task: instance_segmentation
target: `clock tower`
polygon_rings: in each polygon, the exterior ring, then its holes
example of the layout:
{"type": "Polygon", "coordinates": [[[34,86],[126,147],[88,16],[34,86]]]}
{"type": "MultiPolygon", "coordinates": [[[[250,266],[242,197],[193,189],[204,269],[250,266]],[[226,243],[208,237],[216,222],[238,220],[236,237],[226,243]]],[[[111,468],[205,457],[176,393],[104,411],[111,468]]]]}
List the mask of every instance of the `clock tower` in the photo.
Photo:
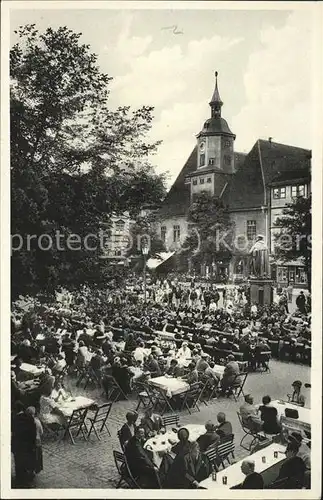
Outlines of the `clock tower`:
{"type": "Polygon", "coordinates": [[[221,188],[224,178],[234,173],[234,144],[235,136],[231,131],[226,121],[221,115],[221,111],[223,104],[219,94],[217,78],[219,73],[215,71],[215,88],[210,102],[211,116],[204,124],[202,129],[197,136],[197,159],[196,170],[189,175],[189,181],[191,185],[191,195],[195,193],[207,190],[212,194],[216,194],[220,196],[221,188]]]}

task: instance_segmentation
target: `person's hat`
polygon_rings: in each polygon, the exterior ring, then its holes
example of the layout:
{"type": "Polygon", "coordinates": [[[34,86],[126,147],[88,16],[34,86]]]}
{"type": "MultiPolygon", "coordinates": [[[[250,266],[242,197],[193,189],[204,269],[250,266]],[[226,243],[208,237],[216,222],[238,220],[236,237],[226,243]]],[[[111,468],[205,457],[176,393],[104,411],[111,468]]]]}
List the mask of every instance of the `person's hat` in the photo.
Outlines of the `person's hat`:
{"type": "Polygon", "coordinates": [[[227,359],[230,360],[234,360],[235,359],[234,355],[230,354],[230,356],[229,354],[227,359]]]}
{"type": "Polygon", "coordinates": [[[302,386],[302,382],[298,380],[297,380],[292,383],[292,387],[300,387],[302,386]]]}
{"type": "Polygon", "coordinates": [[[187,341],[183,341],[182,346],[188,346],[188,342],[187,341]]]}

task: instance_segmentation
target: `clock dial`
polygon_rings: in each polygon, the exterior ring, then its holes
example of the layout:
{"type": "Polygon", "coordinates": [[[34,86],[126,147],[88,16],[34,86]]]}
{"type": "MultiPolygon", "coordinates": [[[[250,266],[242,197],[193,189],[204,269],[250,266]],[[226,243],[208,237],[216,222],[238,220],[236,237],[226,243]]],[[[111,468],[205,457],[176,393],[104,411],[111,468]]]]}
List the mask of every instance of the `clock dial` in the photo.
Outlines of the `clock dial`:
{"type": "Polygon", "coordinates": [[[200,150],[203,151],[205,147],[205,146],[204,142],[201,142],[200,145],[200,150]]]}

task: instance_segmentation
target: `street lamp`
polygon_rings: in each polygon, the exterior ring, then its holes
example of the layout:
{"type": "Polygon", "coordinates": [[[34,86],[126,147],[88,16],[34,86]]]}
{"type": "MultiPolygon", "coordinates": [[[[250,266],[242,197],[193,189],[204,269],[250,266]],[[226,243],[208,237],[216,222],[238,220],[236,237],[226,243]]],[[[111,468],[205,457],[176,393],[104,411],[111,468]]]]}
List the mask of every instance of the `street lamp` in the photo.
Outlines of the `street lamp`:
{"type": "Polygon", "coordinates": [[[143,270],[144,276],[144,301],[146,304],[146,262],[149,249],[146,245],[142,247],[142,251],[144,259],[144,266],[143,270]]]}

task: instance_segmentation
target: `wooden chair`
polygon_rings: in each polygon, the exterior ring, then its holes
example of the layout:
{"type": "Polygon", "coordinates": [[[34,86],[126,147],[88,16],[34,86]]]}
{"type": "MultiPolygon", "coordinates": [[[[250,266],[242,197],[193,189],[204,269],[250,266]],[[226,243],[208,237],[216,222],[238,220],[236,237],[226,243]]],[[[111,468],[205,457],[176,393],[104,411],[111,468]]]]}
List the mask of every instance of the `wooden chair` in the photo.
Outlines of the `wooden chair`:
{"type": "Polygon", "coordinates": [[[174,409],[171,403],[171,398],[168,398],[164,390],[160,388],[155,387],[150,389],[150,393],[153,404],[153,411],[158,409],[160,414],[163,415],[167,409],[172,412],[174,412],[174,409]]]}
{"type": "Polygon", "coordinates": [[[248,376],[248,372],[246,372],[246,373],[238,375],[236,377],[232,384],[231,389],[234,398],[236,402],[237,400],[242,393],[243,397],[244,395],[243,389],[246,382],[246,380],[248,376]]]}
{"type": "Polygon", "coordinates": [[[203,455],[207,456],[211,464],[215,466],[217,469],[218,450],[218,446],[217,444],[213,444],[209,446],[206,451],[204,451],[203,455]]]}
{"type": "Polygon", "coordinates": [[[196,383],[191,385],[189,389],[189,390],[184,393],[183,394],[183,400],[181,409],[182,411],[185,407],[187,409],[190,414],[191,414],[191,409],[195,408],[199,411],[201,410],[200,409],[198,405],[201,393],[204,387],[204,384],[202,389],[201,384],[198,382],[196,383]]]}
{"type": "Polygon", "coordinates": [[[133,489],[140,489],[140,487],[136,480],[131,473],[129,468],[124,454],[118,451],[113,450],[113,455],[116,467],[120,477],[119,481],[116,487],[118,490],[123,482],[133,489]]]}
{"type": "Polygon", "coordinates": [[[233,435],[226,436],[221,439],[220,443],[218,443],[217,448],[217,466],[222,465],[223,469],[225,466],[224,462],[227,461],[229,465],[231,464],[230,459],[230,455],[232,455],[233,460],[234,458],[234,447],[235,449],[234,440],[234,435],[232,434],[233,435]]]}
{"type": "Polygon", "coordinates": [[[177,414],[173,414],[175,415],[171,415],[163,416],[162,418],[162,422],[164,427],[167,428],[167,426],[179,426],[179,415],[177,414]]]}
{"type": "Polygon", "coordinates": [[[137,412],[141,405],[144,409],[150,406],[153,406],[153,402],[150,390],[150,386],[146,383],[140,382],[136,382],[135,389],[136,387],[138,401],[137,406],[135,410],[137,412]]]}
{"type": "Polygon", "coordinates": [[[89,438],[93,430],[99,441],[101,439],[100,435],[102,435],[106,431],[111,437],[111,434],[107,425],[107,421],[112,407],[112,402],[108,402],[103,404],[96,409],[93,417],[86,417],[90,422],[90,426],[87,438],[89,438]],[[97,429],[98,423],[99,425],[99,429],[97,429]]]}
{"type": "Polygon", "coordinates": [[[76,431],[75,437],[78,437],[82,433],[84,439],[87,440],[88,430],[85,421],[88,412],[88,408],[82,408],[80,409],[74,410],[68,421],[65,432],[63,438],[64,440],[68,435],[74,445],[75,443],[74,437],[72,431],[76,431]]]}
{"type": "Polygon", "coordinates": [[[113,402],[113,403],[117,401],[121,395],[122,395],[124,399],[128,400],[128,397],[121,388],[120,386],[114,377],[110,375],[105,377],[105,381],[107,384],[106,395],[108,400],[113,402]]]}

